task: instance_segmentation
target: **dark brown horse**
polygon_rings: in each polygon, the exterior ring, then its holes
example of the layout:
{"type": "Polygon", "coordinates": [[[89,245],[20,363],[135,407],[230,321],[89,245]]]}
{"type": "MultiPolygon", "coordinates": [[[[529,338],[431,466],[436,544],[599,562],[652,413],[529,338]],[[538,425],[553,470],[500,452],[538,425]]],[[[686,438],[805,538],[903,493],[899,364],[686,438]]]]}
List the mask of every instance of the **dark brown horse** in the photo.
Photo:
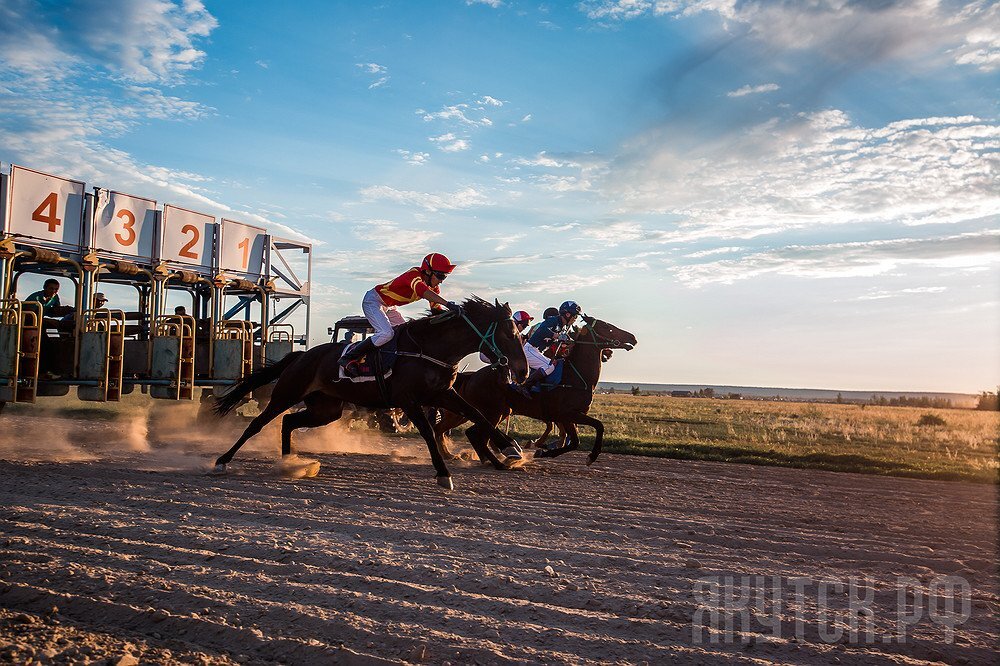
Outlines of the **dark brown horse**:
{"type": "MultiPolygon", "coordinates": [[[[634,335],[607,322],[584,316],[585,325],[574,334],[572,351],[565,360],[560,385],[534,394],[528,399],[508,387],[503,373],[489,366],[472,373],[464,373],[454,387],[464,399],[479,410],[494,428],[502,418],[511,413],[560,424],[566,429],[569,441],[559,448],[537,450],[534,457],[555,457],[579,448],[579,436],[576,425],[587,425],[595,428],[595,442],[588,459],[588,465],[596,461],[601,452],[604,426],[601,422],[587,414],[599,379],[602,361],[606,357],[606,350],[618,348],[630,350],[638,343],[634,335]]],[[[433,429],[439,447],[444,447],[444,433],[467,420],[460,414],[443,412],[442,417],[433,429]]],[[[474,437],[481,437],[478,424],[467,431],[471,442],[474,437]]]]}
{"type": "Polygon", "coordinates": [[[481,458],[504,470],[507,466],[490,450],[487,439],[494,438],[503,449],[516,443],[491,425],[476,408],[472,407],[452,388],[461,359],[477,350],[485,354],[500,368],[521,380],[527,375],[527,364],[521,342],[507,304],[491,304],[474,297],[463,302],[461,314],[449,312],[408,322],[396,328],[398,357],[387,380],[385,396],[375,381],[355,382],[340,378],[338,361],[344,349],[343,343],[327,343],[303,352],[292,353],[273,365],[257,370],[220,398],[217,409],[221,415],[232,411],[249,392],[277,379],[266,408],[249,425],[233,447],[217,460],[216,472],[220,474],[241,446],[273,419],[302,401],[306,409],[284,415],[281,431],[283,457],[291,454],[291,434],[295,429],[321,427],[341,417],[345,402],[372,409],[401,407],[427,442],[439,485],[452,489],[450,473],[437,449],[433,429],[424,412],[424,407],[434,407],[460,414],[479,428],[469,437],[481,458]]]}

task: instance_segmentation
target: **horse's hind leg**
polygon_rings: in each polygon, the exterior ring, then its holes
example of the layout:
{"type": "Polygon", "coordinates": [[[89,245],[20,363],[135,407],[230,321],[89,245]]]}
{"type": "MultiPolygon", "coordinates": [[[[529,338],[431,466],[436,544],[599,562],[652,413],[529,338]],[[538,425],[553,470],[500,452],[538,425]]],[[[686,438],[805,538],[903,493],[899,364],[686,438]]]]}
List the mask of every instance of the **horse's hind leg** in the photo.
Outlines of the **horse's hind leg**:
{"type": "Polygon", "coordinates": [[[263,412],[252,420],[236,443],[224,454],[217,459],[216,464],[217,469],[228,464],[245,442],[258,433],[271,421],[282,413],[288,407],[275,405],[274,401],[271,401],[263,412]]]}
{"type": "Polygon", "coordinates": [[[535,452],[535,458],[539,457],[554,458],[577,449],[579,445],[579,437],[577,429],[572,422],[558,422],[559,429],[563,434],[563,439],[569,440],[560,446],[550,449],[543,449],[535,452]]]}
{"type": "Polygon", "coordinates": [[[552,430],[553,425],[552,421],[547,421],[545,429],[543,433],[531,444],[531,448],[542,448],[552,430]]]}
{"type": "Polygon", "coordinates": [[[440,420],[433,426],[436,444],[440,453],[444,459],[451,460],[457,458],[450,450],[446,441],[446,433],[450,430],[460,425],[466,421],[465,417],[447,410],[439,410],[440,420]]]}
{"type": "Polygon", "coordinates": [[[306,397],[304,401],[307,409],[287,414],[283,417],[281,430],[282,450],[282,457],[291,454],[291,435],[294,430],[300,428],[312,428],[324,426],[335,421],[340,418],[343,412],[343,401],[329,397],[321,393],[317,393],[306,397]]]}
{"type": "Polygon", "coordinates": [[[245,442],[258,433],[271,421],[301,400],[301,395],[293,389],[291,383],[284,387],[280,378],[267,405],[259,416],[254,418],[234,445],[224,454],[216,460],[216,471],[223,471],[224,466],[228,464],[245,442]]]}

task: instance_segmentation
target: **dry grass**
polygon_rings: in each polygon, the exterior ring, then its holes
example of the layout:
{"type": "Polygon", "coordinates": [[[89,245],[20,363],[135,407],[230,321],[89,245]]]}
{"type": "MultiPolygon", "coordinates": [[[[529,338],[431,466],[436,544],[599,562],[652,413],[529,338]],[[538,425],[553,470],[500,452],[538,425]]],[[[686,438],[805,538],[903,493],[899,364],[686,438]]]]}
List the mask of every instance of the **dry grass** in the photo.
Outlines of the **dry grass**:
{"type": "MultiPolygon", "coordinates": [[[[722,461],[993,483],[998,482],[998,437],[1000,433],[1000,413],[963,410],[758,401],[744,401],[602,394],[596,397],[590,413],[605,423],[605,451],[686,459],[722,461]],[[944,421],[944,425],[920,425],[935,422],[931,415],[944,421]]],[[[37,405],[8,405],[5,413],[42,413],[89,420],[113,420],[150,408],[172,407],[140,395],[129,396],[119,404],[80,403],[73,395],[60,398],[42,398],[37,405]]],[[[511,432],[523,440],[540,434],[544,425],[528,418],[514,417],[511,432]]],[[[581,427],[582,447],[589,450],[593,440],[593,430],[581,427]]],[[[198,405],[186,403],[193,417],[198,405]]]]}
{"type": "MultiPolygon", "coordinates": [[[[806,403],[671,398],[658,396],[598,395],[590,413],[605,423],[605,451],[692,459],[728,461],[931,478],[996,482],[998,478],[998,434],[1000,430],[1000,412],[806,403]],[[928,415],[941,419],[945,425],[920,425],[936,420],[928,415]]],[[[520,417],[513,422],[513,428],[525,436],[540,432],[541,427],[520,417]]],[[[594,440],[586,429],[585,448],[594,440]]]]}

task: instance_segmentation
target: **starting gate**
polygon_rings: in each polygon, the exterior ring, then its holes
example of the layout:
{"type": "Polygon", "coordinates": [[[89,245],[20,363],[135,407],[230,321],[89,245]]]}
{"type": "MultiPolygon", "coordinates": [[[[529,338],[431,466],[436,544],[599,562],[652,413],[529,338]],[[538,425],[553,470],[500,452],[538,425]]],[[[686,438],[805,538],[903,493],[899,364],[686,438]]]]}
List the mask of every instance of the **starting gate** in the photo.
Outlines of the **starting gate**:
{"type": "Polygon", "coordinates": [[[0,168],[0,402],[34,402],[36,396],[65,395],[74,386],[81,401],[116,401],[138,387],[158,399],[193,400],[196,386],[210,390],[230,386],[264,363],[278,360],[308,340],[311,267],[311,245],[273,236],[266,229],[169,204],[97,186],[87,193],[85,183],[11,164],[6,174],[0,168]],[[74,305],[60,308],[16,298],[18,282],[24,273],[59,278],[72,282],[74,305]],[[90,307],[102,284],[128,285],[137,291],[136,310],[90,307]],[[190,298],[191,311],[166,311],[168,295],[190,298]],[[297,332],[289,321],[293,312],[304,325],[297,332]]]}

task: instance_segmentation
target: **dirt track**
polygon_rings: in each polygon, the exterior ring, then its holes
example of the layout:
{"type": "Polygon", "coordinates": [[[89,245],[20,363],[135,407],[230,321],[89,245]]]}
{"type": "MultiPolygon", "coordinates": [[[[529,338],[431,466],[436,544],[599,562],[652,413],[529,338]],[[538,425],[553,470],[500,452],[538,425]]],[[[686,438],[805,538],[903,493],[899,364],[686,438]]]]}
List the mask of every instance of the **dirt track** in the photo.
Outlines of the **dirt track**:
{"type": "Polygon", "coordinates": [[[916,662],[991,663],[997,658],[996,489],[990,486],[606,455],[590,469],[580,454],[502,474],[465,464],[452,466],[457,489],[449,494],[435,486],[426,461],[382,455],[319,454],[324,466],[316,479],[286,480],[275,475],[273,459],[256,452],[237,458],[232,474],[218,478],[203,475],[204,456],[154,450],[65,462],[25,462],[9,451],[0,471],[0,662],[68,661],[137,655],[144,662],[245,663],[375,663],[425,660],[431,663],[749,661],[848,663],[916,662]],[[875,643],[825,642],[817,631],[816,588],[806,587],[802,639],[795,640],[790,586],[783,587],[782,636],[754,625],[728,643],[693,642],[696,579],[746,574],[844,582],[858,575],[874,583],[875,643]],[[939,574],[961,575],[972,585],[971,618],[956,628],[956,642],[945,644],[942,626],[925,620],[902,643],[881,641],[895,632],[898,575],[927,581],[939,574]]]}

